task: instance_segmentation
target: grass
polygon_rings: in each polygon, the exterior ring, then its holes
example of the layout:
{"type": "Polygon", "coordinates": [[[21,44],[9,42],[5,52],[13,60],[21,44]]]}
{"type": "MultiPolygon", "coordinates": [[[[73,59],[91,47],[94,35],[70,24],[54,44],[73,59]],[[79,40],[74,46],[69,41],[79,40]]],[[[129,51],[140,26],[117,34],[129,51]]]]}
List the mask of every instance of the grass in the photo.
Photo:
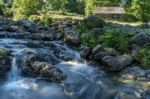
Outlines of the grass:
{"type": "Polygon", "coordinates": [[[44,12],[39,12],[39,16],[40,15],[44,14],[45,16],[45,14],[49,16],[53,19],[56,20],[58,20],[61,19],[59,20],[64,19],[69,19],[67,18],[77,20],[83,20],[85,16],[83,15],[78,14],[74,13],[68,13],[60,11],[51,11],[47,12],[46,13],[44,12]]]}

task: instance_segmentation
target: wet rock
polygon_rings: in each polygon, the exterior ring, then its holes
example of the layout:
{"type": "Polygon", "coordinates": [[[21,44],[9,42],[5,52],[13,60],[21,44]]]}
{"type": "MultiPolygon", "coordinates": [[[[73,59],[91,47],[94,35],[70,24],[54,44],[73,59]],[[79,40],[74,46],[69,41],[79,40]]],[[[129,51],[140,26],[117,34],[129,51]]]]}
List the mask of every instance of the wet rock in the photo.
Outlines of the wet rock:
{"type": "Polygon", "coordinates": [[[100,52],[95,55],[94,56],[94,60],[99,61],[100,61],[106,56],[110,56],[110,54],[109,53],[105,51],[102,51],[100,52]]]}
{"type": "Polygon", "coordinates": [[[133,43],[139,45],[139,46],[143,46],[145,44],[150,42],[150,35],[147,33],[140,33],[136,35],[133,37],[133,43]]]}
{"type": "Polygon", "coordinates": [[[113,48],[109,48],[105,50],[107,51],[106,52],[110,54],[112,56],[118,56],[118,52],[113,48]]]}
{"type": "Polygon", "coordinates": [[[150,99],[150,90],[146,90],[143,96],[145,99],[150,99]]]}
{"type": "Polygon", "coordinates": [[[31,35],[27,32],[22,33],[12,32],[0,32],[0,38],[11,38],[22,39],[29,38],[31,35]]]}
{"type": "Polygon", "coordinates": [[[51,29],[47,26],[39,26],[38,29],[39,31],[43,30],[41,31],[47,31],[51,29]]]}
{"type": "Polygon", "coordinates": [[[100,52],[104,50],[102,47],[102,45],[97,45],[94,49],[93,47],[92,54],[95,55],[100,52]]]}
{"type": "Polygon", "coordinates": [[[54,35],[45,33],[34,33],[33,35],[32,33],[31,39],[36,40],[49,40],[47,41],[52,40],[54,39],[54,35]]]}
{"type": "Polygon", "coordinates": [[[80,55],[82,58],[88,58],[90,54],[92,49],[90,48],[92,47],[82,46],[81,50],[80,55]]]}
{"type": "Polygon", "coordinates": [[[143,99],[142,96],[142,92],[144,91],[142,87],[136,84],[134,85],[128,86],[124,86],[120,87],[117,93],[116,94],[114,99],[143,99]]]}
{"type": "Polygon", "coordinates": [[[68,29],[64,31],[66,32],[65,33],[64,40],[65,42],[71,45],[78,45],[80,41],[78,36],[76,32],[72,30],[68,29]]]}
{"type": "Polygon", "coordinates": [[[131,67],[129,67],[123,70],[120,74],[122,78],[123,79],[132,80],[145,81],[150,81],[150,76],[149,78],[150,72],[150,70],[144,70],[139,67],[135,66],[131,67]]]}
{"type": "Polygon", "coordinates": [[[118,92],[116,96],[115,95],[115,99],[142,99],[134,95],[125,93],[123,92],[118,92]]]}
{"type": "Polygon", "coordinates": [[[17,62],[19,69],[20,67],[21,73],[21,74],[25,76],[38,77],[42,77],[40,78],[44,79],[52,81],[50,80],[54,81],[52,80],[58,81],[56,80],[60,81],[63,77],[62,76],[64,75],[58,75],[61,74],[61,71],[52,65],[60,63],[59,62],[59,60],[55,57],[53,53],[52,54],[49,50],[43,49],[37,49],[33,50],[29,49],[24,49],[21,53],[17,55],[17,62]],[[60,79],[59,78],[60,76],[60,79]]]}
{"type": "Polygon", "coordinates": [[[25,20],[21,20],[20,22],[24,27],[28,28],[32,27],[33,24],[29,21],[24,19],[25,20]]]}
{"type": "Polygon", "coordinates": [[[61,70],[50,64],[46,62],[42,62],[36,61],[31,64],[33,74],[38,75],[38,76],[50,81],[60,82],[61,81],[65,79],[65,77],[61,70]]]}
{"type": "Polygon", "coordinates": [[[63,32],[57,32],[55,35],[55,39],[57,40],[61,40],[63,38],[64,34],[63,32]]]}
{"type": "Polygon", "coordinates": [[[44,61],[52,64],[56,64],[60,62],[59,58],[58,60],[57,58],[50,50],[41,48],[33,49],[32,50],[30,49],[25,48],[25,50],[24,48],[18,56],[17,54],[17,60],[21,67],[22,64],[22,66],[27,65],[29,64],[27,63],[32,63],[34,61],[44,61]]]}
{"type": "Polygon", "coordinates": [[[102,62],[107,65],[110,71],[117,71],[121,70],[126,67],[132,63],[132,57],[129,55],[121,55],[116,57],[112,56],[107,56],[103,57],[102,62]]]}
{"type": "Polygon", "coordinates": [[[33,22],[31,22],[28,20],[24,20],[26,19],[22,20],[21,19],[20,24],[24,27],[24,31],[27,31],[32,33],[39,32],[36,30],[38,30],[33,22]]]}
{"type": "Polygon", "coordinates": [[[7,31],[10,32],[16,32],[19,28],[19,26],[14,26],[16,25],[8,27],[7,31]]]}

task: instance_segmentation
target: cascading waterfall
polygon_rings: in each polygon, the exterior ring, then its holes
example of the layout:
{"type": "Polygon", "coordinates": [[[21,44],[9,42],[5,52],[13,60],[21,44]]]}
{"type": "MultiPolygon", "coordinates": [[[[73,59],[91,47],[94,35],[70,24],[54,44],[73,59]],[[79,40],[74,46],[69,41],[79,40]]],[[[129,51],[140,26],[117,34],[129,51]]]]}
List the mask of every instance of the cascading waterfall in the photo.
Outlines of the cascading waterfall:
{"type": "Polygon", "coordinates": [[[9,82],[14,81],[16,81],[20,79],[21,78],[18,67],[16,61],[16,57],[14,56],[12,60],[12,61],[11,65],[12,63],[11,69],[8,75],[8,80],[9,82]]]}
{"type": "MultiPolygon", "coordinates": [[[[119,98],[112,98],[112,95],[111,97],[113,91],[110,91],[114,88],[113,83],[107,76],[104,71],[98,69],[88,65],[82,61],[78,52],[71,49],[66,46],[65,44],[57,42],[50,42],[58,53],[73,56],[74,60],[72,61],[65,61],[61,60],[58,64],[54,65],[66,74],[67,76],[66,80],[63,81],[63,83],[54,83],[42,81],[35,78],[28,78],[21,76],[17,64],[18,55],[23,55],[25,54],[21,52],[24,50],[34,51],[39,50],[45,55],[50,53],[45,52],[48,49],[43,48],[42,50],[37,48],[28,48],[26,45],[25,41],[21,40],[22,41],[16,40],[12,40],[8,39],[8,40],[5,39],[0,42],[0,46],[9,47],[12,51],[12,57],[13,55],[11,69],[9,73],[8,74],[8,81],[0,87],[0,99],[121,99],[119,98]],[[16,44],[20,46],[19,48],[16,48],[16,44]]],[[[49,54],[53,54],[52,57],[54,56],[54,52],[49,54]]],[[[118,85],[114,87],[117,87],[122,88],[118,85]]]]}

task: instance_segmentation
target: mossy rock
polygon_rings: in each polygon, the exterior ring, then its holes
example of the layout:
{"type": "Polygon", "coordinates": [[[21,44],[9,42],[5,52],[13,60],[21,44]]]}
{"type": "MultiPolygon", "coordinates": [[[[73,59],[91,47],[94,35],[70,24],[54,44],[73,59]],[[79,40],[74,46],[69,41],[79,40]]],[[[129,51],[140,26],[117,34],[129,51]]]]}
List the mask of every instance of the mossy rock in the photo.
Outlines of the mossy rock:
{"type": "Polygon", "coordinates": [[[134,57],[137,62],[139,62],[142,66],[146,68],[150,68],[150,42],[149,44],[145,44],[144,46],[140,48],[136,55],[134,57]]]}
{"type": "Polygon", "coordinates": [[[8,56],[9,51],[8,50],[4,48],[0,48],[0,61],[5,60],[8,56]]]}
{"type": "Polygon", "coordinates": [[[84,23],[87,27],[88,28],[90,29],[95,28],[100,28],[104,26],[105,24],[104,20],[103,20],[100,18],[96,16],[89,16],[84,19],[84,23]]]}

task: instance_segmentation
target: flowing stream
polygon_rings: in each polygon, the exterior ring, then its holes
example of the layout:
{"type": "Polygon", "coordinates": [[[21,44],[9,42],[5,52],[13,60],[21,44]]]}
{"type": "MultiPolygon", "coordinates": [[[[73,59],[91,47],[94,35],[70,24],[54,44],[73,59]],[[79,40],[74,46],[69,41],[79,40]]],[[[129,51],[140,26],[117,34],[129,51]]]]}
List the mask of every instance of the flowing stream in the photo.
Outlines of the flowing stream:
{"type": "Polygon", "coordinates": [[[64,45],[62,45],[58,42],[50,42],[53,44],[59,49],[64,50],[75,58],[75,60],[71,61],[62,61],[58,64],[54,65],[63,71],[67,76],[67,79],[61,83],[56,83],[48,82],[36,79],[37,78],[28,78],[21,76],[20,71],[17,65],[17,59],[16,55],[21,54],[22,50],[24,49],[28,49],[32,50],[32,48],[29,48],[25,45],[27,45],[28,41],[23,40],[7,39],[1,39],[0,42],[0,47],[2,47],[9,48],[12,52],[12,59],[11,68],[9,72],[7,77],[7,81],[1,84],[0,89],[0,99],[121,99],[119,98],[112,98],[111,94],[113,93],[114,86],[117,88],[118,85],[121,88],[118,84],[116,87],[112,81],[110,81],[104,71],[98,69],[87,65],[80,57],[79,53],[71,49],[64,45]]]}

